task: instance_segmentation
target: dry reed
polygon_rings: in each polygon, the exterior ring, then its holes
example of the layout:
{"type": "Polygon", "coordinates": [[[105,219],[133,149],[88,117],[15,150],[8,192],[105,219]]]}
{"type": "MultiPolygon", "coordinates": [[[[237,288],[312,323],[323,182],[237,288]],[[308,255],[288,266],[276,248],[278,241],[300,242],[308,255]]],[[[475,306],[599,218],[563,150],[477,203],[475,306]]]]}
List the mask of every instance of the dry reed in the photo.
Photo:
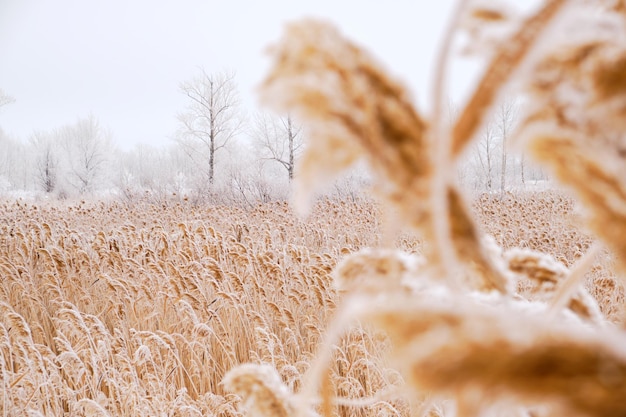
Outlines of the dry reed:
{"type": "MultiPolygon", "coordinates": [[[[140,203],[132,207],[116,203],[38,204],[2,202],[5,222],[0,223],[0,310],[0,373],[4,396],[0,408],[6,415],[80,415],[95,402],[110,415],[153,415],[177,410],[180,415],[219,413],[229,416],[238,415],[239,396],[226,394],[220,382],[229,369],[246,362],[274,366],[289,392],[301,393],[315,353],[336,308],[357,289],[363,293],[387,287],[405,295],[425,286],[426,282],[415,278],[427,271],[419,240],[405,232],[395,243],[410,254],[388,249],[366,249],[380,243],[380,209],[372,202],[343,203],[320,201],[306,222],[298,219],[283,203],[243,210],[233,207],[198,207],[175,204],[166,207],[140,203]],[[337,293],[335,278],[344,283],[337,293]]],[[[402,388],[402,377],[384,358],[391,348],[385,335],[368,327],[355,327],[338,340],[332,354],[330,390],[339,397],[334,408],[339,415],[371,416],[380,412],[409,416],[409,402],[380,394],[402,388]],[[378,399],[364,406],[357,400],[362,397],[378,399]]],[[[571,265],[586,248],[590,238],[562,218],[575,215],[571,200],[556,194],[527,195],[519,204],[486,196],[477,200],[474,209],[484,227],[490,227],[499,244],[508,249],[525,239],[529,248],[549,253],[571,265]],[[550,231],[550,240],[543,240],[543,230],[550,231]],[[509,218],[498,217],[499,212],[509,212],[509,218]]],[[[621,286],[610,273],[610,263],[598,262],[587,279],[587,291],[597,299],[603,313],[616,320],[622,304],[621,286]]],[[[521,290],[532,284],[529,279],[515,275],[521,290]]]]}
{"type": "MultiPolygon", "coordinates": [[[[187,202],[135,203],[131,206],[113,202],[45,203],[1,201],[0,246],[0,416],[115,415],[119,416],[274,415],[375,416],[518,415],[624,415],[626,364],[623,328],[624,289],[614,265],[623,265],[624,194],[621,134],[624,84],[621,33],[625,16],[616,3],[602,2],[599,14],[584,13],[590,33],[599,33],[590,40],[576,35],[552,45],[545,37],[568,28],[563,1],[547,1],[527,18],[504,15],[489,7],[467,8],[467,13],[488,25],[514,19],[508,41],[515,46],[511,55],[506,52],[507,39],[489,58],[485,75],[446,138],[438,138],[431,129],[443,126],[443,120],[431,120],[413,108],[410,95],[400,83],[391,79],[371,57],[327,24],[309,21],[289,26],[287,38],[273,51],[278,61],[263,87],[265,100],[308,120],[312,143],[300,166],[299,181],[307,193],[360,158],[371,164],[384,208],[373,202],[318,201],[304,221],[281,202],[251,208],[195,206],[187,202]],[[470,206],[446,170],[452,170],[460,150],[467,144],[506,86],[527,96],[528,108],[516,141],[523,144],[581,199],[583,211],[570,196],[558,192],[478,196],[470,206]],[[381,213],[397,213],[405,228],[392,247],[381,248],[381,213]],[[590,255],[597,235],[608,247],[590,255]],[[589,230],[580,228],[582,218],[591,220],[589,230]],[[437,142],[451,147],[438,154],[437,142]]],[[[567,8],[568,13],[593,6],[586,1],[567,8]]]]}
{"type": "MultiPolygon", "coordinates": [[[[483,76],[451,128],[447,130],[440,107],[445,99],[441,75],[435,80],[434,111],[430,120],[412,107],[407,90],[387,75],[362,48],[347,40],[330,24],[308,20],[289,25],[283,40],[271,49],[275,62],[261,89],[263,100],[278,110],[291,112],[309,126],[312,140],[299,171],[300,205],[321,185],[359,159],[365,159],[373,171],[382,202],[392,207],[405,225],[421,233],[423,261],[415,268],[403,254],[390,250],[368,250],[347,256],[335,270],[335,279],[344,297],[297,395],[284,399],[302,415],[316,411],[328,417],[338,414],[346,398],[362,397],[365,405],[381,401],[377,393],[347,390],[330,377],[339,340],[366,322],[387,334],[392,346],[389,358],[406,382],[396,386],[398,399],[423,398],[422,404],[412,404],[419,414],[435,412],[474,415],[533,412],[538,407],[549,415],[626,416],[624,404],[626,371],[624,336],[619,326],[609,325],[593,295],[599,293],[579,286],[584,278],[595,272],[606,274],[597,280],[620,294],[611,266],[613,261],[623,269],[626,264],[626,197],[623,142],[626,18],[622,2],[569,2],[565,0],[545,0],[525,17],[512,18],[491,7],[471,3],[454,18],[436,68],[439,75],[446,72],[453,39],[463,22],[480,19],[486,27],[508,19],[515,28],[488,56],[483,76]],[[590,230],[605,242],[610,252],[599,249],[592,236],[575,231],[572,252],[557,259],[532,249],[554,250],[551,234],[544,232],[537,242],[514,240],[510,230],[496,228],[495,240],[485,237],[450,174],[459,156],[505,91],[525,97],[525,115],[515,138],[539,162],[552,169],[557,179],[570,188],[581,201],[590,230]],[[528,249],[499,248],[520,244],[528,249]]],[[[621,313],[623,295],[611,298],[621,313]]],[[[623,323],[623,317],[614,315],[610,318],[623,323]]],[[[515,194],[503,199],[514,201],[515,194]]]]}

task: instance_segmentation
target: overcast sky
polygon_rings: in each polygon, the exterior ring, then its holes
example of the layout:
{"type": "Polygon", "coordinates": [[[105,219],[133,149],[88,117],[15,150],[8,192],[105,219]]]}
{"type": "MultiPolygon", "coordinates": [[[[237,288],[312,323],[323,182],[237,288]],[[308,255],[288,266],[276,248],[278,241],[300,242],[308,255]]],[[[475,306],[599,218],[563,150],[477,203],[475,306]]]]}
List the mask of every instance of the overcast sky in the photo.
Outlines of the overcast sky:
{"type": "MultiPolygon", "coordinates": [[[[256,99],[254,89],[266,72],[268,61],[263,52],[266,47],[279,38],[285,23],[303,17],[321,17],[336,24],[350,38],[369,49],[389,70],[408,85],[420,106],[426,102],[435,50],[453,2],[449,0],[426,1],[396,0],[317,0],[313,1],[259,0],[0,0],[0,88],[17,100],[0,112],[0,128],[13,137],[26,141],[34,130],[51,130],[91,114],[110,130],[114,141],[122,149],[132,149],[135,144],[144,143],[158,145],[170,143],[177,127],[177,114],[185,109],[185,99],[179,90],[179,83],[196,75],[200,66],[209,72],[231,69],[236,72],[236,80],[247,111],[255,111],[256,99]]],[[[455,76],[452,87],[456,95],[461,96],[468,77],[462,73],[455,76]]]]}

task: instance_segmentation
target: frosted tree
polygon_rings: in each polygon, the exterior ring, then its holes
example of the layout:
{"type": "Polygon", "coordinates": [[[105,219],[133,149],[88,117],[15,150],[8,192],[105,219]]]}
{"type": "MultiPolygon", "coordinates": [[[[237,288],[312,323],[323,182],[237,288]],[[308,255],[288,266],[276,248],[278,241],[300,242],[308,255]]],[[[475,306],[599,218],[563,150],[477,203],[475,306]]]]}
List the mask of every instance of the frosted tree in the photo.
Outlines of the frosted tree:
{"type": "Polygon", "coordinates": [[[492,124],[487,124],[484,129],[482,135],[479,140],[474,146],[471,158],[473,159],[477,169],[476,178],[479,184],[479,188],[483,188],[490,192],[493,188],[494,175],[496,171],[496,152],[498,144],[494,127],[492,124]]]}
{"type": "Polygon", "coordinates": [[[110,134],[103,128],[95,117],[92,115],[79,120],[76,124],[62,128],[57,132],[65,156],[66,172],[66,181],[80,194],[95,191],[107,178],[107,164],[113,148],[111,143],[110,134]]]}
{"type": "MultiPolygon", "coordinates": [[[[28,189],[32,185],[30,181],[31,177],[30,172],[29,156],[26,148],[23,143],[17,139],[11,137],[0,128],[0,190],[6,191],[10,189],[28,189]]],[[[7,94],[4,90],[0,89],[0,113],[4,107],[15,102],[15,98],[7,94]]]]}
{"type": "Polygon", "coordinates": [[[477,142],[473,145],[472,152],[468,155],[468,159],[463,167],[464,171],[474,171],[475,189],[490,191],[497,189],[503,195],[509,185],[519,184],[517,178],[518,172],[523,185],[526,179],[525,166],[526,162],[523,154],[510,155],[508,145],[509,137],[513,135],[518,111],[518,104],[513,100],[505,100],[497,108],[493,116],[484,126],[477,142]]]}
{"type": "MultiPolygon", "coordinates": [[[[508,99],[500,105],[496,114],[495,115],[496,120],[495,121],[501,141],[501,153],[500,176],[500,193],[503,194],[506,189],[507,165],[508,158],[507,149],[507,140],[513,129],[513,125],[515,120],[516,108],[516,103],[508,99]]],[[[522,165],[522,172],[521,170],[522,182],[524,181],[523,164],[523,156],[520,160],[522,165]]]]}
{"type": "Polygon", "coordinates": [[[142,144],[135,147],[132,151],[124,152],[118,151],[116,157],[117,162],[115,168],[114,184],[120,193],[127,201],[135,199],[140,196],[149,196],[154,202],[161,202],[170,197],[182,195],[185,191],[185,183],[189,173],[185,168],[185,161],[181,161],[181,151],[178,146],[156,147],[142,144]]]}
{"type": "Polygon", "coordinates": [[[293,180],[295,161],[297,156],[303,145],[303,140],[301,132],[301,127],[295,124],[290,116],[281,117],[277,117],[267,114],[258,114],[256,117],[253,132],[253,137],[258,152],[261,159],[265,161],[274,161],[281,165],[286,170],[289,181],[293,180]]]}
{"type": "Polygon", "coordinates": [[[240,131],[242,124],[239,108],[239,99],[235,81],[235,74],[231,72],[221,72],[213,74],[209,74],[202,70],[200,75],[188,81],[181,83],[180,90],[188,99],[188,104],[185,112],[179,114],[180,128],[178,134],[179,143],[185,147],[186,151],[195,163],[206,175],[210,185],[214,184],[216,160],[216,153],[225,147],[232,138],[240,131]]]}
{"type": "Polygon", "coordinates": [[[58,183],[59,159],[57,147],[52,136],[41,132],[35,132],[30,139],[30,144],[32,148],[32,153],[34,157],[34,169],[35,183],[38,188],[46,193],[52,193],[56,188],[58,183]]]}
{"type": "Polygon", "coordinates": [[[28,187],[28,182],[26,178],[27,173],[26,154],[23,144],[17,140],[10,137],[0,128],[0,191],[7,191],[11,189],[19,189],[28,187]]]}

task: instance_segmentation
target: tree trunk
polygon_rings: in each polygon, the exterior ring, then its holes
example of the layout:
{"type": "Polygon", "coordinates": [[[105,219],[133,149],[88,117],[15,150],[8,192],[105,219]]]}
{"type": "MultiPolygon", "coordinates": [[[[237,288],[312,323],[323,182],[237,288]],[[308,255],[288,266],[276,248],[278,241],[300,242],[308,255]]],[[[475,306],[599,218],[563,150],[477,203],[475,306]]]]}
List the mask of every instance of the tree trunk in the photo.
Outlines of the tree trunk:
{"type": "Polygon", "coordinates": [[[289,153],[288,174],[290,183],[293,179],[294,169],[294,137],[291,118],[289,116],[287,120],[288,122],[288,129],[289,149],[289,153]]]}
{"type": "Polygon", "coordinates": [[[502,172],[500,172],[500,194],[504,195],[504,191],[506,188],[506,137],[502,137],[502,172]]]}
{"type": "Polygon", "coordinates": [[[213,80],[209,80],[210,88],[209,102],[210,102],[209,110],[210,124],[210,129],[209,136],[210,140],[209,149],[209,184],[212,186],[214,182],[214,166],[215,160],[214,156],[215,152],[215,139],[216,134],[215,129],[214,97],[214,91],[213,80]]]}
{"type": "Polygon", "coordinates": [[[506,168],[507,162],[506,139],[506,128],[503,128],[502,145],[502,151],[501,172],[501,176],[500,192],[503,196],[505,191],[506,185],[506,168]]]}
{"type": "Polygon", "coordinates": [[[215,138],[211,137],[210,141],[210,145],[209,166],[209,184],[213,186],[214,180],[214,158],[215,148],[214,139],[215,138]]]}

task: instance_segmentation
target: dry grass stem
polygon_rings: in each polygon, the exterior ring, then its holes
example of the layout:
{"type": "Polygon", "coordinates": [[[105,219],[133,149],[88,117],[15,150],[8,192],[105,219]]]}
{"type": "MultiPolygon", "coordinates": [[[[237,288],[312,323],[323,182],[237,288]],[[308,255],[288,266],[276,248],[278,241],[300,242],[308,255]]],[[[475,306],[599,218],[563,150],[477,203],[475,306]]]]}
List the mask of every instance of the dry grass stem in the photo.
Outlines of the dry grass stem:
{"type": "Polygon", "coordinates": [[[449,260],[449,262],[434,260],[433,264],[452,269],[457,258],[465,263],[478,265],[478,279],[482,287],[506,292],[506,283],[482,253],[480,236],[460,195],[454,186],[447,185],[443,198],[449,200],[447,205],[431,207],[427,204],[432,195],[434,170],[432,146],[427,141],[428,126],[414,109],[408,94],[398,83],[389,79],[375,62],[361,49],[344,38],[333,28],[327,24],[314,21],[307,21],[287,27],[283,42],[273,49],[275,64],[261,89],[264,100],[280,110],[288,110],[308,123],[314,146],[310,146],[301,161],[298,188],[309,193],[327,180],[328,173],[337,173],[363,156],[385,182],[379,187],[385,199],[395,206],[407,223],[421,232],[426,241],[436,242],[441,234],[449,235],[453,246],[439,245],[431,249],[429,256],[449,260]],[[441,216],[432,214],[435,208],[447,210],[450,214],[444,226],[449,225],[449,232],[436,225],[441,216]],[[323,160],[332,165],[332,169],[319,163],[323,160]],[[338,156],[342,161],[333,161],[338,156]]]}
{"type": "Polygon", "coordinates": [[[248,411],[249,415],[257,417],[285,417],[294,415],[294,410],[290,402],[287,389],[284,385],[280,377],[272,367],[247,364],[233,369],[226,375],[223,381],[225,388],[229,391],[237,394],[244,399],[244,406],[248,411]]]}
{"type": "Polygon", "coordinates": [[[451,155],[455,157],[459,156],[469,143],[473,140],[493,105],[504,88],[524,59],[547,27],[559,13],[567,3],[567,0],[549,0],[544,2],[540,10],[523,22],[519,30],[507,42],[503,42],[499,51],[488,65],[472,96],[465,105],[453,128],[452,136],[451,155]]]}
{"type": "MultiPolygon", "coordinates": [[[[301,184],[307,192],[327,180],[323,173],[336,174],[363,156],[377,175],[384,203],[390,204],[407,226],[417,229],[425,243],[419,265],[410,256],[389,250],[363,251],[348,257],[335,268],[335,281],[345,298],[304,380],[300,410],[312,409],[316,390],[322,385],[321,412],[325,417],[335,414],[331,401],[333,351],[344,332],[351,332],[361,320],[375,325],[389,336],[393,347],[389,356],[417,397],[431,391],[441,399],[454,398],[459,413],[473,415],[508,407],[524,414],[526,407],[541,406],[553,413],[573,415],[624,415],[625,354],[620,345],[624,336],[606,323],[601,311],[612,312],[602,300],[591,297],[611,288],[618,293],[608,304],[621,304],[624,296],[610,271],[606,277],[595,276],[597,288],[579,286],[589,274],[605,274],[611,267],[598,265],[593,238],[580,234],[569,256],[542,253],[554,243],[546,232],[540,237],[516,241],[498,229],[497,242],[486,240],[447,170],[476,135],[505,89],[514,86],[527,99],[526,116],[517,132],[536,160],[552,168],[558,180],[572,187],[589,210],[592,228],[623,261],[626,250],[623,244],[625,203],[622,135],[625,110],[624,48],[614,40],[626,39],[626,21],[621,9],[605,8],[599,21],[580,13],[595,28],[618,36],[571,37],[566,48],[546,39],[577,13],[565,14],[566,0],[546,0],[526,19],[519,20],[517,31],[501,42],[469,99],[449,133],[440,110],[451,43],[458,25],[464,24],[460,6],[440,53],[433,100],[435,108],[431,120],[425,120],[411,105],[405,90],[384,74],[368,55],[325,23],[307,21],[289,27],[283,41],[273,50],[275,63],[261,89],[265,100],[279,110],[293,112],[310,125],[314,140],[300,167],[301,184]],[[325,159],[332,167],[320,165],[324,155],[332,155],[325,159]],[[509,244],[524,246],[524,250],[514,249],[509,244]]],[[[498,24],[511,18],[497,8],[470,3],[468,20],[498,24]]],[[[435,409],[428,400],[417,406],[422,413],[435,409]]],[[[572,8],[584,10],[589,5],[581,3],[572,8]]],[[[564,201],[554,194],[551,201],[564,201]]]]}
{"type": "Polygon", "coordinates": [[[622,348],[624,341],[623,336],[610,331],[594,330],[572,323],[558,325],[545,322],[538,313],[529,314],[507,305],[490,306],[462,299],[435,299],[425,298],[406,300],[402,307],[377,306],[375,313],[364,313],[367,317],[386,330],[393,342],[394,348],[393,358],[399,368],[404,370],[408,382],[417,392],[432,391],[462,399],[469,394],[479,400],[480,405],[488,407],[494,400],[521,402],[529,406],[548,403],[554,412],[566,415],[619,416],[626,412],[624,401],[626,386],[622,383],[626,375],[626,356],[622,348]]]}

